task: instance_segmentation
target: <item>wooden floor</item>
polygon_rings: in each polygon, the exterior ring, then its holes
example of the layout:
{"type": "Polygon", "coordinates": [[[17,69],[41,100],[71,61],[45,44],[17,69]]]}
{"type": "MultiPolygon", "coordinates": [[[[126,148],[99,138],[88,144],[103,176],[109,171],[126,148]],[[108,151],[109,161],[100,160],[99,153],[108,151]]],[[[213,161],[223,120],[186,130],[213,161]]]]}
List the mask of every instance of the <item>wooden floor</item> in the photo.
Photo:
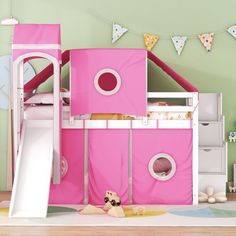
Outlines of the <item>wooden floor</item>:
{"type": "MultiPolygon", "coordinates": [[[[236,236],[236,220],[235,222],[235,227],[0,227],[0,236],[15,236],[22,235],[27,236],[31,235],[50,236],[73,236],[82,235],[86,236],[90,235],[97,236],[106,236],[110,235],[115,236],[201,236],[236,236]]],[[[10,192],[0,192],[0,201],[9,200],[10,198],[10,192]]],[[[229,197],[235,200],[235,196],[234,194],[229,197]]]]}

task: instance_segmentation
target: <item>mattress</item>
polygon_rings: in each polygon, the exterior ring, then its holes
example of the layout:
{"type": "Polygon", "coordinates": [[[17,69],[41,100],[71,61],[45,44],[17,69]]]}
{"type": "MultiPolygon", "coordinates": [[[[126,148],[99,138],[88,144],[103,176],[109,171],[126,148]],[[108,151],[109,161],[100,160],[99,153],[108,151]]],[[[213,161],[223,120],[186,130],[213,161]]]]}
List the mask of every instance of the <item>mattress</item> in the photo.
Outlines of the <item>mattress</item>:
{"type": "MultiPolygon", "coordinates": [[[[53,106],[51,105],[36,105],[32,106],[27,106],[25,109],[25,117],[23,117],[27,120],[52,120],[53,118],[53,106]]],[[[190,112],[149,112],[148,117],[148,119],[153,120],[191,120],[192,116],[190,112]]],[[[110,116],[112,115],[97,116],[101,119],[109,120],[116,119],[120,120],[119,116],[110,116]]],[[[95,119],[94,117],[96,116],[87,114],[88,115],[82,115],[75,118],[85,120],[95,119]]],[[[142,117],[133,117],[125,116],[125,119],[130,119],[129,118],[132,120],[135,119],[140,120],[144,118],[142,117]]],[[[64,112],[63,115],[63,119],[69,119],[69,112],[64,112]]],[[[124,118],[121,119],[122,120],[124,119],[124,118]]]]}
{"type": "MultiPolygon", "coordinates": [[[[25,109],[24,118],[27,120],[52,120],[53,118],[53,106],[51,105],[35,105],[33,106],[26,106],[25,109]]],[[[83,120],[90,119],[91,115],[80,115],[82,116],[78,116],[77,119],[81,119],[83,120]]],[[[69,119],[70,116],[69,111],[63,113],[63,119],[69,119]]]]}

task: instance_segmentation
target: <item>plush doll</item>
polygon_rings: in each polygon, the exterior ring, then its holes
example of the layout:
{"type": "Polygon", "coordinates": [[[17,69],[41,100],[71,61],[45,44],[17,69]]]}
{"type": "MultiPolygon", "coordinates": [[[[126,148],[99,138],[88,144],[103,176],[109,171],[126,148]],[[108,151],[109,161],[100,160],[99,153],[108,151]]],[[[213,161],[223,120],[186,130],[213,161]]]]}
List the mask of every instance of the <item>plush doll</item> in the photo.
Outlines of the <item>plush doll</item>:
{"type": "Polygon", "coordinates": [[[227,199],[224,192],[222,192],[214,193],[214,188],[212,186],[208,186],[206,189],[206,193],[200,192],[199,195],[199,201],[200,203],[205,202],[211,203],[212,204],[217,202],[219,203],[223,203],[227,201],[227,199]]]}

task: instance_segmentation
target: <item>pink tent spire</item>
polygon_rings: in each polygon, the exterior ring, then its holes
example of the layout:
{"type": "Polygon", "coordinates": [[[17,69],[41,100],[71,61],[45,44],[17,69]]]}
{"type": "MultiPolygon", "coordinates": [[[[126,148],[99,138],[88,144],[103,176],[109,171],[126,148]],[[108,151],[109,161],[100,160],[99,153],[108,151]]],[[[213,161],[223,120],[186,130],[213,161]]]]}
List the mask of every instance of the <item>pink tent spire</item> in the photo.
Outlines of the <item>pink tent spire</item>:
{"type": "Polygon", "coordinates": [[[30,53],[45,53],[50,55],[54,57],[61,62],[61,45],[60,28],[60,24],[19,24],[14,26],[13,43],[12,47],[13,51],[13,60],[14,60],[22,55],[30,53]]]}

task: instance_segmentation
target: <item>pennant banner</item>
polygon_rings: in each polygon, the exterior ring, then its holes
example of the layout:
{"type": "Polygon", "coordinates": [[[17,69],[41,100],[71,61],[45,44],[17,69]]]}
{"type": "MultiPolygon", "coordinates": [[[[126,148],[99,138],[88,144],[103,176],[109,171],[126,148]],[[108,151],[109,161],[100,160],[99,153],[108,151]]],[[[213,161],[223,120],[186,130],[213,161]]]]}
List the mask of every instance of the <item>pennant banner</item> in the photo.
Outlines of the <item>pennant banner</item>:
{"type": "Polygon", "coordinates": [[[232,26],[227,29],[228,33],[230,33],[235,39],[236,37],[236,25],[234,25],[232,26]]]}
{"type": "Polygon", "coordinates": [[[181,55],[183,49],[185,45],[187,38],[186,36],[174,36],[171,38],[175,48],[179,56],[180,55],[181,55]]]}
{"type": "Polygon", "coordinates": [[[144,42],[148,51],[151,51],[152,49],[155,45],[159,39],[159,37],[154,35],[146,34],[144,34],[144,42]]]}
{"type": "Polygon", "coordinates": [[[112,43],[114,43],[122,37],[122,36],[129,30],[125,28],[118,24],[113,23],[113,27],[112,38],[112,43]]]}
{"type": "MultiPolygon", "coordinates": [[[[205,33],[196,35],[184,36],[175,35],[169,38],[157,36],[158,35],[152,35],[147,33],[143,34],[144,43],[148,51],[151,51],[160,39],[165,40],[171,40],[177,53],[180,57],[187,41],[188,40],[198,38],[207,51],[207,53],[211,51],[215,34],[213,32],[211,33],[205,33]]],[[[113,23],[112,34],[112,41],[113,45],[116,42],[128,31],[136,35],[142,34],[138,32],[131,29],[128,29],[117,23],[113,23]]],[[[226,31],[236,39],[236,24],[220,31],[218,30],[216,34],[226,32],[226,31]]],[[[103,18],[105,19],[103,20],[107,22],[107,19],[103,18]]]]}
{"type": "Polygon", "coordinates": [[[198,35],[199,38],[203,45],[209,53],[211,50],[212,45],[213,41],[214,33],[205,33],[207,34],[202,34],[198,35]]]}

